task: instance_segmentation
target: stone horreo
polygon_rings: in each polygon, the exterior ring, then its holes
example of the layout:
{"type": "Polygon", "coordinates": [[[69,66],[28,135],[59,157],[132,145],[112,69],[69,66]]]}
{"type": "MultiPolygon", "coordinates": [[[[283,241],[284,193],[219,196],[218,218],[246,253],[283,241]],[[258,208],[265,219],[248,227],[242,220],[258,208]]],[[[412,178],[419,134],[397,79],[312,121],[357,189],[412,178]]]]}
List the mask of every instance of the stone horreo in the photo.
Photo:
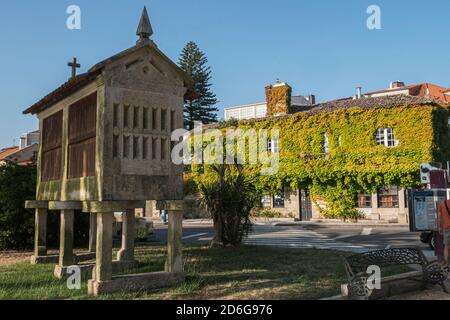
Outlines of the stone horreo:
{"type": "MultiPolygon", "coordinates": [[[[184,280],[181,243],[183,208],[183,166],[172,164],[170,156],[172,131],[183,127],[183,105],[185,96],[193,94],[193,81],[163,53],[150,38],[154,33],[145,7],[137,31],[139,38],[136,45],[95,65],[87,73],[76,75],[76,70],[67,82],[23,112],[38,116],[40,131],[40,146],[38,158],[38,175],[36,199],[27,202],[26,207],[36,209],[36,224],[35,251],[31,263],[47,263],[56,262],[55,275],[64,279],[68,267],[78,264],[83,275],[90,277],[88,288],[90,294],[95,295],[120,291],[141,290],[175,284],[184,280]],[[158,209],[167,211],[169,216],[168,253],[165,271],[139,275],[113,276],[113,271],[134,267],[135,210],[144,208],[148,200],[154,200],[158,209]],[[90,248],[88,253],[75,255],[73,249],[74,219],[83,214],[91,214],[90,248]],[[48,256],[46,245],[46,227],[48,211],[61,213],[60,251],[58,256],[48,256]],[[114,212],[122,212],[122,247],[114,261],[112,254],[114,212]],[[95,264],[81,263],[95,258],[95,264]]],[[[73,68],[79,67],[74,59],[73,68]]]]}

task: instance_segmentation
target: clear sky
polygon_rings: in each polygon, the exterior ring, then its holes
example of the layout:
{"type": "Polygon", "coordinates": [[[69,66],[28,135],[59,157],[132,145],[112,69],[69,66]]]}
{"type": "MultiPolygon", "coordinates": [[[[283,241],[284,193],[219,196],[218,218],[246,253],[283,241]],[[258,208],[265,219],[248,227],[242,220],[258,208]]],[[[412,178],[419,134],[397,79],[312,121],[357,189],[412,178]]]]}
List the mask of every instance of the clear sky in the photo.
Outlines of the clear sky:
{"type": "Polygon", "coordinates": [[[65,65],[75,55],[82,64],[81,73],[97,62],[133,45],[137,39],[135,33],[143,5],[147,5],[155,34],[153,39],[168,56],[176,61],[184,45],[191,40],[195,41],[208,56],[213,72],[214,89],[220,101],[220,118],[224,106],[264,101],[264,87],[278,79],[290,83],[295,94],[316,94],[318,102],[353,95],[357,85],[363,86],[363,91],[385,89],[392,80],[401,80],[410,83],[428,82],[450,87],[450,26],[448,19],[450,4],[449,0],[344,0],[158,0],[70,0],[12,1],[0,0],[0,95],[1,99],[0,130],[0,147],[8,146],[23,133],[37,128],[35,117],[22,115],[22,111],[68,79],[71,70],[65,65]],[[82,30],[67,30],[67,7],[73,4],[81,6],[82,30]],[[382,29],[370,31],[366,26],[368,5],[377,4],[381,9],[382,29]]]}

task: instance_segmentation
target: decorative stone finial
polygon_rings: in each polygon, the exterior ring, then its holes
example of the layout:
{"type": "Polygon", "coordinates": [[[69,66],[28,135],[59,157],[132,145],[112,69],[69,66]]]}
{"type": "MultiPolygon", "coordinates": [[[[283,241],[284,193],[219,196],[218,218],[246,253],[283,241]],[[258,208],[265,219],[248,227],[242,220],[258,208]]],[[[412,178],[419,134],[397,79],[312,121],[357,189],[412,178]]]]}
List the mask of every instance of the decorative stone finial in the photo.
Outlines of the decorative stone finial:
{"type": "Polygon", "coordinates": [[[147,43],[151,40],[148,39],[153,35],[153,31],[147,11],[146,6],[144,6],[144,7],[139,25],[136,34],[140,37],[137,43],[139,44],[143,43],[147,43]]]}

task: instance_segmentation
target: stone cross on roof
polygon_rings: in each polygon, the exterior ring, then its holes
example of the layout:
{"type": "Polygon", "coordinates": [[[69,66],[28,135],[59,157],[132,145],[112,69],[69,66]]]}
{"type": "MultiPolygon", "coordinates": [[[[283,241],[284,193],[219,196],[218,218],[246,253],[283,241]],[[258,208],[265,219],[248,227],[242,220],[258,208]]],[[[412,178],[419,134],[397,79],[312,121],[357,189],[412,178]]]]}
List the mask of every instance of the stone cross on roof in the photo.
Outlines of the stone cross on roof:
{"type": "Polygon", "coordinates": [[[138,40],[138,44],[143,43],[148,43],[150,38],[152,34],[153,36],[153,31],[147,11],[146,6],[144,6],[144,7],[139,25],[136,34],[141,38],[138,40]]]}
{"type": "Polygon", "coordinates": [[[77,68],[79,68],[82,66],[77,62],[77,58],[75,56],[72,61],[72,62],[67,63],[69,64],[67,65],[72,68],[72,78],[75,78],[76,76],[76,72],[77,68]]]}

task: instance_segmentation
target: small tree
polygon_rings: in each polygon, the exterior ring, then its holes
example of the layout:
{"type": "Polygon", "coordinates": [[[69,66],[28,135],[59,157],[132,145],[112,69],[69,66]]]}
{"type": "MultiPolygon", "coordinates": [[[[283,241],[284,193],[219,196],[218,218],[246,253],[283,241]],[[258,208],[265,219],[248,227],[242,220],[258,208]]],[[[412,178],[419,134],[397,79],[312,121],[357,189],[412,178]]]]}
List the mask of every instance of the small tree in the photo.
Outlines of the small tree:
{"type": "Polygon", "coordinates": [[[244,236],[247,235],[251,227],[250,216],[252,209],[256,207],[260,198],[258,193],[252,183],[246,178],[241,165],[213,165],[208,167],[208,172],[203,175],[197,181],[202,203],[212,218],[214,223],[214,238],[211,246],[236,246],[240,245],[244,236]]]}
{"type": "Polygon", "coordinates": [[[217,114],[218,110],[215,106],[218,102],[216,96],[211,89],[211,70],[208,64],[208,60],[206,56],[194,42],[189,42],[182,51],[179,61],[179,65],[187,74],[191,76],[194,81],[194,89],[197,97],[193,100],[186,100],[184,109],[185,119],[185,126],[191,131],[194,127],[194,122],[197,121],[207,124],[217,122],[217,114]]]}

